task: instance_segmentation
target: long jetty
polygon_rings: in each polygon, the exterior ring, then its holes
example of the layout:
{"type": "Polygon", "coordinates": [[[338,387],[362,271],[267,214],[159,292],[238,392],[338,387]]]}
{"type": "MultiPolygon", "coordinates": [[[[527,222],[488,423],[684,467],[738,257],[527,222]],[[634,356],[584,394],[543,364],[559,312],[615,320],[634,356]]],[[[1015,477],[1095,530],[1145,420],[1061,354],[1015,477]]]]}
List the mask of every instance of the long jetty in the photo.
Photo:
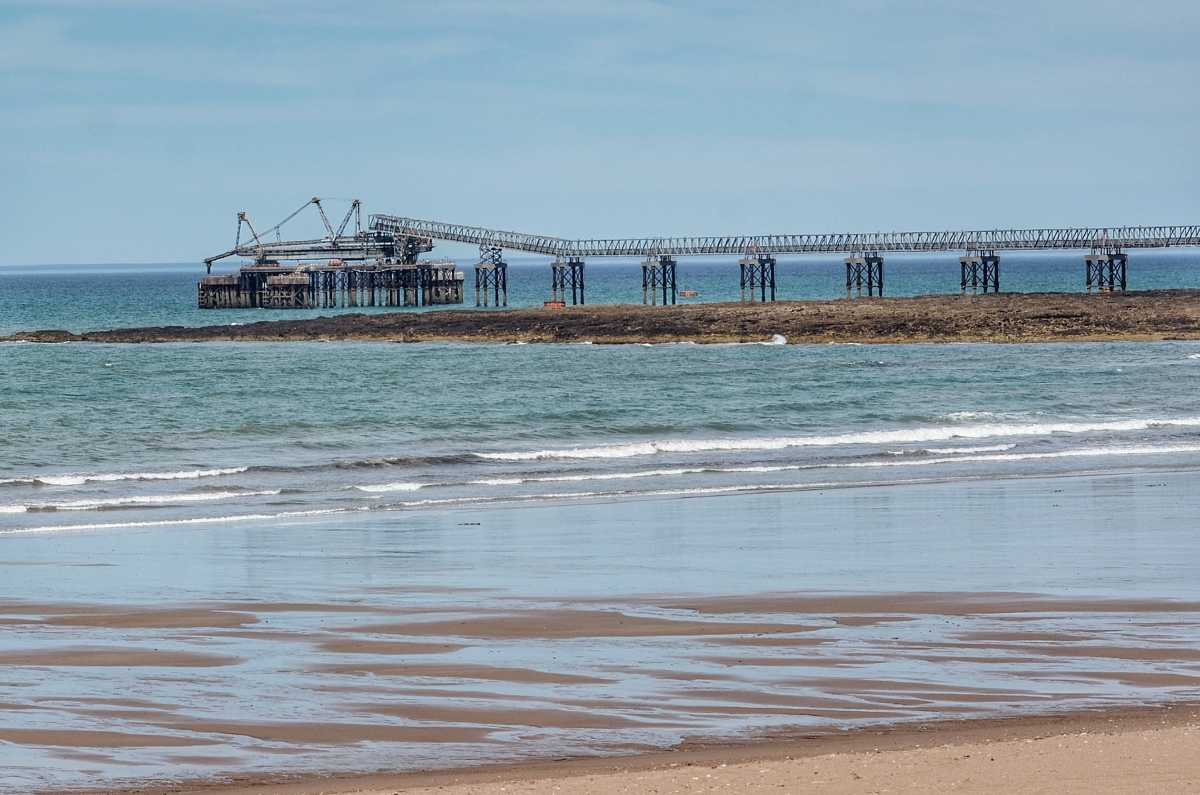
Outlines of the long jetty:
{"type": "MultiPolygon", "coordinates": [[[[742,301],[770,301],[775,299],[777,255],[844,254],[847,297],[884,295],[884,254],[906,252],[959,252],[961,292],[999,292],[1001,251],[1084,250],[1084,288],[1098,291],[1126,290],[1128,251],[1200,245],[1200,225],[1046,228],[903,232],[570,239],[382,214],[370,215],[368,229],[343,236],[350,212],[336,233],[321,209],[329,235],[323,239],[266,242],[257,234],[244,244],[240,242],[245,213],[239,213],[238,240],[234,248],[205,260],[210,272],[213,262],[232,255],[255,259],[237,278],[210,276],[200,284],[200,306],[233,306],[419,305],[429,303],[462,303],[462,274],[444,261],[422,261],[419,254],[432,250],[434,241],[466,243],[480,247],[475,270],[476,306],[507,306],[507,250],[551,256],[551,305],[585,304],[585,263],[586,259],[642,257],[643,304],[677,303],[677,257],[726,255],[737,256],[742,301]],[[281,262],[315,257],[327,259],[321,265],[285,266],[281,262]]],[[[358,213],[359,202],[353,202],[351,212],[358,213]]],[[[270,231],[276,231],[300,210],[270,231]]],[[[319,198],[308,203],[321,207],[319,198]]]]}

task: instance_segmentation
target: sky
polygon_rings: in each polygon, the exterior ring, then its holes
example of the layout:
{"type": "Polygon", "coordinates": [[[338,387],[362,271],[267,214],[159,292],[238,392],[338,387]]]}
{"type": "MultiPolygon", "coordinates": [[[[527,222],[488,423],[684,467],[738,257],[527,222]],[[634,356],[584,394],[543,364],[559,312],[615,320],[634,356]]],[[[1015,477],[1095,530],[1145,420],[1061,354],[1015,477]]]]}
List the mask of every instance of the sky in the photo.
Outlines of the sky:
{"type": "MultiPolygon", "coordinates": [[[[232,246],[238,210],[269,227],[312,196],[329,197],[331,215],[358,197],[367,211],[568,237],[835,232],[1076,225],[1168,224],[1200,222],[1200,4],[1193,0],[994,2],[847,0],[843,2],[639,2],[442,0],[434,2],[212,0],[194,3],[127,0],[0,1],[0,264],[197,261],[232,246]]],[[[320,221],[302,216],[285,236],[317,235],[320,221]]],[[[437,253],[469,256],[467,248],[448,246],[437,253]]]]}

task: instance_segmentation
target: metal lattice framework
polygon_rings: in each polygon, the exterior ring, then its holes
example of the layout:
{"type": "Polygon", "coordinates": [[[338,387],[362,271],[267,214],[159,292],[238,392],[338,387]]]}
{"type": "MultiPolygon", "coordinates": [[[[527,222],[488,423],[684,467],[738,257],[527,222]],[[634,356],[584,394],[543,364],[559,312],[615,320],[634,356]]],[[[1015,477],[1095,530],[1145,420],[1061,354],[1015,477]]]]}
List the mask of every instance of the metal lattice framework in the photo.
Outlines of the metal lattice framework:
{"type": "Polygon", "coordinates": [[[496,246],[508,249],[564,257],[612,257],[769,254],[966,251],[1073,249],[1119,250],[1179,246],[1200,246],[1200,225],[1054,228],[909,232],[610,239],[586,239],[574,240],[377,214],[370,216],[370,229],[397,235],[496,246]]]}
{"type": "Polygon", "coordinates": [[[314,196],[274,226],[259,234],[245,211],[237,213],[237,227],[234,247],[204,260],[209,272],[215,262],[230,256],[251,258],[260,263],[277,261],[316,258],[352,260],[378,259],[394,254],[393,242],[390,237],[361,229],[361,202],[357,199],[352,200],[349,208],[336,230],[327,215],[319,197],[314,196]],[[325,238],[283,241],[279,231],[309,206],[315,206],[327,233],[325,238]],[[251,237],[242,243],[243,226],[247,229],[251,237]],[[346,233],[351,219],[355,221],[353,233],[346,233]],[[274,242],[267,239],[273,234],[278,237],[274,242]]]}
{"type": "Polygon", "coordinates": [[[476,244],[487,247],[495,247],[544,254],[557,255],[565,252],[575,242],[559,238],[483,228],[463,225],[420,220],[373,213],[370,217],[370,229],[379,232],[388,232],[398,236],[425,238],[476,244]]]}

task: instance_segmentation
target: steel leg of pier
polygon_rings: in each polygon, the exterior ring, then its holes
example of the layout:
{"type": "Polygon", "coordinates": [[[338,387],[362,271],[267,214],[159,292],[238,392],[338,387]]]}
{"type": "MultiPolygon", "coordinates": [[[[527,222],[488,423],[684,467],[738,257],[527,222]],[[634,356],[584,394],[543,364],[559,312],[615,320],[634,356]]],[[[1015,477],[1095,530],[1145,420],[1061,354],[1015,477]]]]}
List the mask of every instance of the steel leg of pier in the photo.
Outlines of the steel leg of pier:
{"type": "Polygon", "coordinates": [[[676,261],[671,256],[657,255],[652,255],[643,262],[643,303],[657,304],[660,293],[663,306],[676,303],[677,287],[677,274],[676,261]]]}
{"type": "Polygon", "coordinates": [[[981,257],[983,289],[984,293],[988,293],[990,285],[992,293],[998,293],[1000,290],[1000,257],[994,253],[990,253],[981,257]]]}
{"type": "Polygon", "coordinates": [[[739,260],[741,301],[746,302],[753,302],[757,299],[762,302],[766,302],[769,289],[771,302],[776,300],[775,268],[776,260],[771,255],[750,254],[739,260]]]}
{"type": "Polygon", "coordinates": [[[551,263],[552,289],[551,294],[551,301],[556,302],[562,301],[565,304],[566,274],[566,266],[563,260],[558,259],[551,263]]]}
{"type": "Polygon", "coordinates": [[[570,273],[570,277],[572,293],[572,304],[585,305],[585,296],[584,263],[582,259],[577,257],[568,258],[567,266],[570,273]]]}
{"type": "Polygon", "coordinates": [[[960,257],[960,264],[961,278],[960,280],[961,292],[965,294],[969,285],[972,289],[972,293],[977,291],[979,277],[980,257],[971,255],[960,257]]]}
{"type": "Polygon", "coordinates": [[[868,296],[875,296],[877,292],[879,297],[883,297],[884,287],[884,261],[882,257],[878,255],[870,255],[865,257],[867,273],[867,278],[868,296]]]}
{"type": "Polygon", "coordinates": [[[1085,275],[1087,292],[1091,292],[1094,288],[1101,292],[1118,290],[1125,291],[1127,287],[1126,272],[1128,255],[1124,252],[1117,251],[1103,253],[1093,252],[1085,256],[1085,275]]]}

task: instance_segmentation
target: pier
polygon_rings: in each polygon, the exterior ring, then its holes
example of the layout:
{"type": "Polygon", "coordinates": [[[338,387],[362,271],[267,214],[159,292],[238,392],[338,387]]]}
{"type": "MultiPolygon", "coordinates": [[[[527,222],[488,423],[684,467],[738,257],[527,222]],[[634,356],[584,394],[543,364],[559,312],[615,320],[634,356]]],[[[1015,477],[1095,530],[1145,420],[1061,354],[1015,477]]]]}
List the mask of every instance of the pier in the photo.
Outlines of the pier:
{"type": "Polygon", "coordinates": [[[305,308],[343,306],[420,306],[463,303],[464,275],[449,260],[421,260],[437,241],[477,244],[480,254],[474,269],[476,307],[507,307],[509,282],[505,251],[550,256],[550,307],[585,304],[585,260],[642,257],[643,304],[669,306],[677,301],[678,258],[703,255],[736,257],[741,301],[765,302],[777,299],[776,263],[779,256],[844,254],[847,299],[883,297],[886,253],[960,252],[960,293],[999,292],[1001,251],[1081,250],[1085,291],[1126,291],[1130,251],[1200,245],[1200,225],[1042,228],[914,232],[638,238],[570,239],[380,214],[370,215],[368,229],[361,225],[361,205],[356,199],[336,230],[316,197],[263,234],[256,232],[245,212],[239,214],[235,247],[205,260],[209,275],[200,281],[198,302],[202,308],[256,307],[305,308]],[[309,206],[316,206],[328,234],[323,239],[278,240],[281,227],[309,206]],[[231,255],[254,260],[232,275],[211,275],[212,264],[231,255]],[[243,226],[251,235],[243,242],[243,226]]]}
{"type": "Polygon", "coordinates": [[[435,260],[409,264],[385,260],[377,263],[336,264],[285,266],[247,266],[235,274],[202,277],[198,287],[198,307],[203,308],[256,308],[301,309],[347,307],[413,307],[464,303],[464,273],[450,260],[435,260]]]}

